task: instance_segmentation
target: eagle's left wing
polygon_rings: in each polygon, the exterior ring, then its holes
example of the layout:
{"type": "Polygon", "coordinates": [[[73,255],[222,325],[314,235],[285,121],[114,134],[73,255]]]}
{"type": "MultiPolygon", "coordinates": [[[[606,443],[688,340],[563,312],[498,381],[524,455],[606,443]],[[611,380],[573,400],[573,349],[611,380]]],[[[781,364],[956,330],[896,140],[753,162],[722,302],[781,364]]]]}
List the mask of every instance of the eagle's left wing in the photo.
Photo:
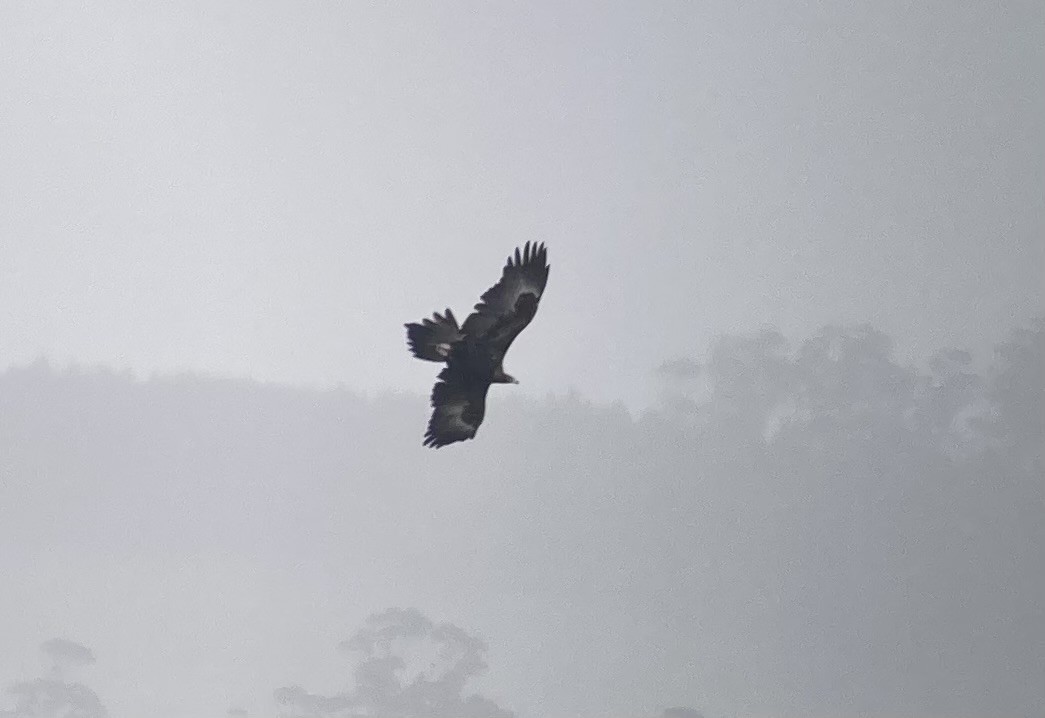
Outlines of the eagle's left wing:
{"type": "Polygon", "coordinates": [[[506,350],[515,336],[525,328],[533,317],[547,282],[549,272],[546,247],[542,244],[527,242],[522,251],[516,247],[514,258],[510,255],[503,270],[501,279],[481,296],[481,301],[475,305],[475,310],[466,320],[462,328],[463,333],[473,338],[499,345],[502,352],[506,350]]]}

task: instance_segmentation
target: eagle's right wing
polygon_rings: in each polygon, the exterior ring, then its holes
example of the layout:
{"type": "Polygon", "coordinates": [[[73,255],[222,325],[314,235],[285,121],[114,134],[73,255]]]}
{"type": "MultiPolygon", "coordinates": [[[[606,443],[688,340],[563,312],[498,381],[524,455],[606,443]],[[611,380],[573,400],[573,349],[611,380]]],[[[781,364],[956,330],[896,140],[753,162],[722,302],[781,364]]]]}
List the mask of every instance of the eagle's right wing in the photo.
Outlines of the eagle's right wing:
{"type": "Polygon", "coordinates": [[[462,342],[454,346],[449,362],[439,375],[439,382],[434,386],[431,398],[433,410],[424,439],[423,445],[437,448],[452,443],[474,438],[478,428],[484,418],[486,398],[490,383],[487,379],[476,379],[476,374],[469,368],[469,356],[475,352],[475,345],[469,342],[462,342]]]}

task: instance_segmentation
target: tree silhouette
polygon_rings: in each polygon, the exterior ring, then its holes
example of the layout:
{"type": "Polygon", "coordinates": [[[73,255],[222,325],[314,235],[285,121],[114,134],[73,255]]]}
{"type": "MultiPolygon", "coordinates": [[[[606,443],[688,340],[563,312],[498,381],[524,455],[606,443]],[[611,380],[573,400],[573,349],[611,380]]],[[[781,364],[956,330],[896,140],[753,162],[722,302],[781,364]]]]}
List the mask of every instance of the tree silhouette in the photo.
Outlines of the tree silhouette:
{"type": "Polygon", "coordinates": [[[41,644],[41,650],[50,663],[46,676],[12,684],[7,691],[14,701],[14,708],[0,713],[5,718],[107,718],[108,714],[96,693],[85,685],[69,680],[70,674],[76,668],[94,663],[94,657],[90,649],[66,639],[56,638],[41,644]]]}
{"type": "Polygon", "coordinates": [[[663,710],[661,714],[660,718],[704,718],[702,713],[694,709],[686,707],[671,707],[663,710]]]}
{"type": "Polygon", "coordinates": [[[368,618],[364,627],[339,645],[339,649],[358,658],[354,671],[354,689],[332,696],[311,694],[299,686],[284,687],[276,692],[276,700],[284,709],[282,715],[288,718],[346,718],[360,716],[379,718],[511,718],[514,714],[499,707],[493,702],[477,694],[462,696],[466,683],[487,669],[483,657],[485,646],[480,640],[450,623],[435,624],[415,609],[392,608],[368,618]]]}

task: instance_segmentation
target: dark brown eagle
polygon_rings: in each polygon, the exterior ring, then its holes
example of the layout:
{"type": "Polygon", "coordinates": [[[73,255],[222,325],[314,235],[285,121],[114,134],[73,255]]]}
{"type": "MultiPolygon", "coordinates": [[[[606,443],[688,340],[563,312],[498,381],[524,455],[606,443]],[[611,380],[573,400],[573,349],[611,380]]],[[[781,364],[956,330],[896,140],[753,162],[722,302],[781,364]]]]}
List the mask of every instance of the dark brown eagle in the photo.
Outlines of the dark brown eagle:
{"type": "Polygon", "coordinates": [[[406,324],[409,348],[416,358],[447,364],[439,375],[431,396],[432,413],[423,444],[435,448],[474,437],[484,417],[487,392],[492,383],[519,383],[516,379],[504,372],[504,356],[514,340],[534,317],[548,278],[547,252],[543,244],[527,242],[524,248],[516,250],[507,260],[500,281],[484,293],[471,314],[460,328],[450,308],[444,314],[434,313],[433,318],[406,324]]]}

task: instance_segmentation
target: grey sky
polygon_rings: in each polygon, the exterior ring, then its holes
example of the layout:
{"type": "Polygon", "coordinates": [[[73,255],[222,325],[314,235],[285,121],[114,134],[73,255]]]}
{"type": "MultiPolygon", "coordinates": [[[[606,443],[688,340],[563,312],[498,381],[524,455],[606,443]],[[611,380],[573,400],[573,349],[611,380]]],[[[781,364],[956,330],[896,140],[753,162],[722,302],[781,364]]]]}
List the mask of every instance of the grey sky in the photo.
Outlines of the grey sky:
{"type": "MultiPolygon", "coordinates": [[[[920,362],[947,345],[982,353],[1045,306],[1045,6],[1039,2],[636,2],[626,3],[0,2],[0,577],[0,680],[0,687],[42,676],[37,646],[53,637],[77,643],[98,658],[81,672],[116,717],[188,718],[237,706],[270,717],[272,690],[292,685],[335,696],[349,673],[335,648],[377,610],[412,606],[484,638],[491,669],[477,689],[526,718],[654,714],[667,705],[692,705],[711,718],[729,715],[946,714],[1041,706],[1043,584],[1040,464],[1040,378],[1025,363],[998,385],[962,374],[909,377],[878,353],[880,335],[839,330],[791,363],[775,356],[774,334],[732,341],[720,354],[718,394],[697,415],[631,418],[599,401],[643,406],[663,388],[687,398],[683,380],[717,335],[777,326],[795,347],[827,322],[869,322],[896,342],[900,361],[920,362]],[[537,317],[513,347],[506,366],[522,386],[497,389],[478,441],[436,453],[419,447],[436,366],[409,357],[402,325],[449,306],[462,317],[496,278],[509,251],[530,239],[548,243],[551,277],[537,317]],[[142,376],[179,370],[399,395],[366,402],[349,393],[180,376],[136,383],[114,374],[9,370],[42,355],[56,362],[130,368],[142,376]],[[817,353],[836,339],[852,354],[839,368],[817,353]],[[897,405],[923,423],[896,439],[897,405]],[[680,356],[675,379],[657,378],[654,368],[680,356]],[[597,404],[545,397],[574,388],[597,404]],[[782,439],[763,442],[767,416],[782,439]],[[1010,439],[1020,452],[983,449],[1010,439]]],[[[1040,360],[1040,329],[1021,354],[1040,360]]]]}
{"type": "Polygon", "coordinates": [[[463,315],[494,280],[511,248],[531,238],[549,242],[552,276],[541,314],[509,358],[524,391],[542,393],[576,387],[597,398],[642,403],[648,396],[649,370],[666,357],[702,351],[715,333],[772,325],[801,334],[828,320],[870,321],[897,339],[902,356],[919,359],[943,344],[985,348],[1015,322],[1042,310],[1045,49],[1040,3],[737,3],[543,3],[539,4],[181,3],[171,6],[6,2],[0,13],[0,366],[46,355],[60,362],[102,363],[146,372],[188,368],[283,381],[425,391],[432,379],[405,351],[402,324],[448,305],[463,315]]]}

